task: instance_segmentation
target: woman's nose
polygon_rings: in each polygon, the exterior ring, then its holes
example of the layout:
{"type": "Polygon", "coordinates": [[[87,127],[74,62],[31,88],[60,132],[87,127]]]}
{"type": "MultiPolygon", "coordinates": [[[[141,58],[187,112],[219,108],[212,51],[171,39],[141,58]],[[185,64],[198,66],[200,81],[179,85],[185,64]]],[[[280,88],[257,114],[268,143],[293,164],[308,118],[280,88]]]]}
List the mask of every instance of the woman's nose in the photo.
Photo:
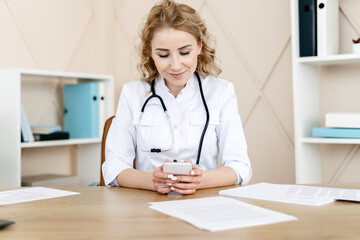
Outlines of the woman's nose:
{"type": "Polygon", "coordinates": [[[175,71],[181,70],[181,62],[178,56],[173,56],[171,60],[171,68],[174,72],[175,71]]]}

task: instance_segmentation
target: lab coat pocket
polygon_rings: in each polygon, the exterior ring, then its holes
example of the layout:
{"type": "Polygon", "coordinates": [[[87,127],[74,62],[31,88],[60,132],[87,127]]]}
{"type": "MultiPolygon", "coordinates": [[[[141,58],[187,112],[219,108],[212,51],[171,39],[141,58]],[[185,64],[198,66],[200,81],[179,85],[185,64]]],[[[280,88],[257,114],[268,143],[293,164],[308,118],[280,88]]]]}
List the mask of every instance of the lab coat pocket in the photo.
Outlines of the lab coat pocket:
{"type": "Polygon", "coordinates": [[[173,144],[173,135],[171,127],[170,122],[165,113],[155,113],[145,112],[138,117],[134,117],[134,121],[132,123],[136,125],[137,133],[137,147],[142,151],[150,151],[153,149],[159,149],[163,151],[171,149],[173,144]]]}
{"type": "MultiPolygon", "coordinates": [[[[219,111],[213,110],[209,110],[210,113],[209,124],[205,135],[203,144],[215,144],[217,143],[216,126],[220,124],[219,117],[219,111]]],[[[206,122],[206,114],[205,110],[200,112],[192,112],[190,115],[190,123],[194,131],[195,136],[199,136],[194,138],[197,142],[201,135],[206,122]]]]}

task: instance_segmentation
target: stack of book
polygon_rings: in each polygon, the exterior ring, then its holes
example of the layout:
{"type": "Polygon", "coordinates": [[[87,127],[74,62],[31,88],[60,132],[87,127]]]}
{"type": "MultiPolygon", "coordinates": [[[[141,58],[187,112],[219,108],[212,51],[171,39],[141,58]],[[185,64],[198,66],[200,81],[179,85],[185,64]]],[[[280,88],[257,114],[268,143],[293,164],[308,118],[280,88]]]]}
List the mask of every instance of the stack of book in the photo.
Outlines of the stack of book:
{"type": "Polygon", "coordinates": [[[69,139],[69,134],[70,133],[61,131],[61,126],[57,125],[31,125],[31,127],[26,114],[26,112],[24,107],[22,103],[21,106],[21,142],[47,141],[52,140],[58,140],[69,139]]]}
{"type": "Polygon", "coordinates": [[[325,56],[338,54],[339,44],[339,0],[299,0],[299,42],[300,50],[299,48],[300,57],[313,56],[325,56]]]}
{"type": "Polygon", "coordinates": [[[325,117],[325,127],[316,127],[312,129],[312,136],[315,137],[339,138],[360,138],[360,113],[327,113],[325,117]]]}
{"type": "Polygon", "coordinates": [[[32,133],[28,119],[26,113],[25,109],[23,104],[21,104],[21,142],[32,142],[34,141],[34,137],[32,133]]]}
{"type": "Polygon", "coordinates": [[[70,134],[70,138],[99,138],[102,134],[102,130],[104,126],[106,118],[105,113],[105,83],[101,82],[87,82],[89,83],[72,84],[64,85],[63,93],[64,105],[64,131],[69,132],[70,134]]]}
{"type": "Polygon", "coordinates": [[[69,139],[69,134],[70,133],[61,131],[61,126],[57,125],[32,125],[31,128],[35,141],[41,141],[58,140],[69,139]]]}

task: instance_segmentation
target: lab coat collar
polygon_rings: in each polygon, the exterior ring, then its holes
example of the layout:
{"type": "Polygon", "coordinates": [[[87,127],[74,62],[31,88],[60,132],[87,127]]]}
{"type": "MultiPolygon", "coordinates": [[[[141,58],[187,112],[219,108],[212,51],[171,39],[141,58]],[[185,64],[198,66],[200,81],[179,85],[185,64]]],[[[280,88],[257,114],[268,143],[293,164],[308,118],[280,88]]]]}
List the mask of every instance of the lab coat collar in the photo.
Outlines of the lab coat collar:
{"type": "MultiPolygon", "coordinates": [[[[165,90],[165,91],[170,93],[170,91],[166,85],[164,80],[163,76],[159,75],[156,79],[156,86],[157,84],[160,88],[165,90]]],[[[195,81],[197,81],[195,74],[193,74],[186,84],[186,85],[182,91],[186,90],[184,89],[190,89],[194,90],[195,86],[195,81]]]]}
{"type": "Polygon", "coordinates": [[[187,83],[185,87],[189,87],[193,89],[194,89],[194,83],[196,79],[195,80],[196,76],[193,74],[187,83]]]}

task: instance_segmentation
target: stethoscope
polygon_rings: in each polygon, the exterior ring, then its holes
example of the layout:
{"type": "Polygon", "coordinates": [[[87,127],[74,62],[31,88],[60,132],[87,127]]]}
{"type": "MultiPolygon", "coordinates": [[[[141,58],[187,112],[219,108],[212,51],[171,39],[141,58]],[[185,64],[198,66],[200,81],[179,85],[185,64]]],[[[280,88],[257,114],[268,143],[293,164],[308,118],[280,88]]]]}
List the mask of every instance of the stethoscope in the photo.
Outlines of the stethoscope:
{"type": "MultiPolygon", "coordinates": [[[[196,161],[196,165],[199,166],[201,151],[205,134],[208,127],[209,121],[210,115],[209,117],[209,112],[204,95],[201,80],[197,72],[194,72],[199,84],[199,87],[202,100],[206,114],[206,120],[199,142],[197,156],[196,161]]],[[[145,108],[147,104],[152,98],[156,98],[159,99],[171,130],[172,139],[174,139],[174,135],[172,129],[169,116],[167,112],[167,109],[162,98],[158,95],[156,94],[155,89],[155,79],[153,79],[151,83],[151,90],[152,94],[146,99],[141,109],[140,118],[139,117],[139,122],[141,122],[142,116],[144,112],[145,108]]],[[[157,153],[169,150],[172,148],[174,143],[172,141],[172,143],[170,147],[166,149],[152,148],[149,150],[142,149],[142,151],[154,152],[157,153]]],[[[138,133],[137,139],[139,139],[139,131],[137,131],[137,135],[138,133]]]]}

